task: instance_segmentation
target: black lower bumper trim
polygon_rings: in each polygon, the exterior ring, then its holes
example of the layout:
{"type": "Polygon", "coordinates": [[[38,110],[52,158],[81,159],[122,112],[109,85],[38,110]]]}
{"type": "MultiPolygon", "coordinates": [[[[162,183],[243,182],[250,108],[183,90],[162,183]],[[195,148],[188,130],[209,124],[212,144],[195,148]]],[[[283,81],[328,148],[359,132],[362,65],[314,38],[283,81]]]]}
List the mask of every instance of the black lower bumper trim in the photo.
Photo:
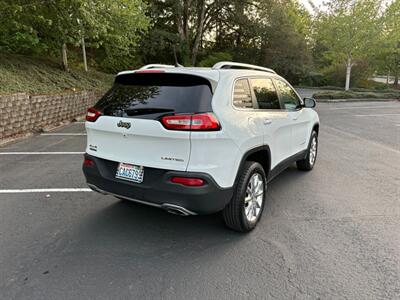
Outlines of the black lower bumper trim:
{"type": "Polygon", "coordinates": [[[94,164],[90,166],[83,165],[83,171],[89,187],[101,193],[109,194],[141,203],[158,207],[174,212],[174,208],[177,208],[176,214],[180,212],[180,209],[188,215],[193,214],[210,214],[222,210],[231,199],[233,192],[233,188],[221,188],[210,175],[204,173],[175,171],[145,167],[145,173],[143,182],[139,184],[115,178],[118,162],[114,162],[85,154],[86,157],[93,160],[94,164]],[[175,176],[194,177],[203,179],[207,182],[204,186],[194,187],[190,187],[179,184],[171,183],[170,178],[175,176]]]}

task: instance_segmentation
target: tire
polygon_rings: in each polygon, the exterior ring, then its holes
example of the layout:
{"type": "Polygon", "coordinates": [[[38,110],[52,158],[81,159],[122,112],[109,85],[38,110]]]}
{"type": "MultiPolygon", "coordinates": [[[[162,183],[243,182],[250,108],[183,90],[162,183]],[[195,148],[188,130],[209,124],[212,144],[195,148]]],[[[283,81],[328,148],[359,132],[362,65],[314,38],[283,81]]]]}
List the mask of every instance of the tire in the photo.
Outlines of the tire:
{"type": "Polygon", "coordinates": [[[304,171],[308,171],[312,170],[315,164],[317,156],[318,150],[318,135],[317,133],[314,129],[311,135],[309,145],[307,150],[307,154],[305,158],[305,159],[297,161],[296,164],[298,169],[304,171]]]}
{"type": "Polygon", "coordinates": [[[241,171],[240,176],[236,185],[234,194],[230,202],[222,211],[224,221],[227,227],[239,232],[248,232],[255,228],[261,217],[265,204],[267,183],[264,169],[259,163],[251,161],[247,161],[241,171]],[[257,195],[260,194],[262,188],[262,195],[257,195]]]}

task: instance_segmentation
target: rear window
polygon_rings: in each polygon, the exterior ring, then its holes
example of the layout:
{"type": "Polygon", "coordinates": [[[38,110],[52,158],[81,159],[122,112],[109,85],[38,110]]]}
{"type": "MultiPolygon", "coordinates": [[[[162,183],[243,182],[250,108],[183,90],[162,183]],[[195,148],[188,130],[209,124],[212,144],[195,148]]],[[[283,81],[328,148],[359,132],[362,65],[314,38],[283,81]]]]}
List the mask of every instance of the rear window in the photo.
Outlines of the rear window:
{"type": "Polygon", "coordinates": [[[126,74],[117,76],[113,86],[99,101],[94,107],[105,115],[111,116],[141,118],[155,118],[165,114],[193,113],[212,112],[211,104],[212,92],[209,81],[201,77],[183,74],[159,73],[135,73],[133,74],[126,74]]]}

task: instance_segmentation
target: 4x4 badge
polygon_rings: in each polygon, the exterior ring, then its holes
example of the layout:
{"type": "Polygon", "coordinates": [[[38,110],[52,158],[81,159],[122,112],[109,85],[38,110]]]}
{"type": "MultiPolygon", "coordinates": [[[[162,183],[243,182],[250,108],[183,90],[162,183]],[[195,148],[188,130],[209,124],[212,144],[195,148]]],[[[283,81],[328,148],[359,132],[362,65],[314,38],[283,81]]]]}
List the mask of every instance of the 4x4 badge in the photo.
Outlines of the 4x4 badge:
{"type": "Polygon", "coordinates": [[[122,127],[128,129],[131,127],[131,123],[129,122],[118,121],[120,122],[116,125],[119,127],[122,127]]]}

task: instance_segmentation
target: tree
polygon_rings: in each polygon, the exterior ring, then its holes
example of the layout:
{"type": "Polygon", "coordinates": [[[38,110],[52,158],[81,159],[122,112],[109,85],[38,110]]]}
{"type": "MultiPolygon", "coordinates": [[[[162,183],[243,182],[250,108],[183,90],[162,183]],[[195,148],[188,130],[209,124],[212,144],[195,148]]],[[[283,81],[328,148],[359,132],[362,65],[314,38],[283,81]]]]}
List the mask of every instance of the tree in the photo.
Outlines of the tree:
{"type": "Polygon", "coordinates": [[[389,75],[389,73],[394,75],[395,79],[394,85],[399,87],[400,63],[400,0],[396,0],[390,4],[388,8],[387,8],[383,17],[384,27],[381,37],[380,42],[381,46],[379,50],[379,58],[381,63],[387,71],[389,75]]]}
{"type": "Polygon", "coordinates": [[[142,43],[146,51],[141,52],[146,62],[154,61],[156,59],[160,62],[171,62],[173,50],[174,46],[178,53],[180,62],[186,65],[194,65],[196,64],[203,37],[207,29],[210,29],[208,25],[213,19],[212,15],[217,5],[229,2],[225,0],[148,0],[150,15],[154,25],[142,43]]]}
{"type": "Polygon", "coordinates": [[[37,29],[31,24],[37,19],[42,18],[42,14],[32,14],[31,12],[37,4],[34,2],[27,3],[27,2],[8,0],[0,0],[0,51],[23,53],[37,53],[44,50],[46,47],[41,41],[37,29]]]}
{"type": "Polygon", "coordinates": [[[115,68],[123,63],[127,64],[131,58],[133,50],[136,46],[142,34],[149,26],[149,21],[145,14],[146,6],[142,0],[50,0],[46,1],[40,0],[33,1],[19,0],[0,0],[1,17],[0,40],[0,50],[11,51],[19,53],[30,53],[34,52],[56,56],[61,52],[61,63],[64,69],[68,70],[67,48],[81,45],[83,52],[87,48],[82,46],[86,41],[86,46],[94,49],[101,48],[107,58],[110,69],[115,68]]]}
{"type": "Polygon", "coordinates": [[[380,17],[380,12],[382,1],[378,0],[332,0],[326,4],[328,8],[326,12],[320,11],[315,24],[316,38],[320,44],[320,47],[325,50],[322,54],[326,60],[333,64],[344,63],[346,67],[346,77],[345,90],[349,90],[350,86],[350,81],[352,68],[358,61],[369,58],[376,52],[379,45],[376,37],[378,36],[381,29],[380,17]]]}
{"type": "MultiPolygon", "coordinates": [[[[145,14],[148,6],[141,0],[97,0],[96,8],[87,8],[92,10],[91,17],[92,22],[86,30],[88,37],[88,42],[91,47],[98,48],[103,52],[102,65],[109,71],[115,72],[124,68],[131,68],[136,60],[137,49],[138,44],[150,25],[150,20],[145,14]]],[[[90,4],[94,1],[88,1],[90,4]]]]}
{"type": "Polygon", "coordinates": [[[260,21],[257,22],[259,28],[261,45],[260,50],[260,59],[258,63],[271,67],[290,80],[296,82],[308,72],[312,63],[311,50],[307,38],[310,34],[311,18],[308,12],[294,1],[284,1],[280,2],[274,1],[264,1],[261,5],[260,21]]]}

